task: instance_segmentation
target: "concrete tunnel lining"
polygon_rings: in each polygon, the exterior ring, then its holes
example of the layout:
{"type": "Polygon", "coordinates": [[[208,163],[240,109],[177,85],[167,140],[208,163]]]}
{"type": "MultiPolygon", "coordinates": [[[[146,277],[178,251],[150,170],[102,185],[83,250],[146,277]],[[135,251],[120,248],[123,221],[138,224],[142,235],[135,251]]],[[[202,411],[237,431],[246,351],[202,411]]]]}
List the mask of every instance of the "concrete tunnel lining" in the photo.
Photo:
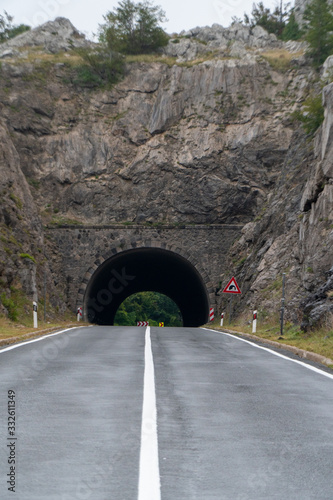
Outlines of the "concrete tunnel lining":
{"type": "Polygon", "coordinates": [[[144,247],[126,250],[115,255],[108,259],[97,268],[90,279],[85,292],[84,301],[84,311],[85,319],[92,323],[103,325],[112,325],[118,308],[126,298],[135,293],[145,291],[152,291],[162,293],[172,299],[180,309],[185,327],[197,327],[207,322],[209,311],[209,296],[204,281],[194,266],[186,259],[180,255],[168,250],[144,247]]]}

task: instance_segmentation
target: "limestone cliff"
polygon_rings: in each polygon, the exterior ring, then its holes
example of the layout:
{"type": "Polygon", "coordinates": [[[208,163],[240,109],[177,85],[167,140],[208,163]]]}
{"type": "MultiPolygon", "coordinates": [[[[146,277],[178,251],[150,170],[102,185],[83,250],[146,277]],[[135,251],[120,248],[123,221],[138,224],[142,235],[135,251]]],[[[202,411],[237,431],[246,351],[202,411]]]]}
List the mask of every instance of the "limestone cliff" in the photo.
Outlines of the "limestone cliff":
{"type": "MultiPolygon", "coordinates": [[[[283,271],[288,271],[289,315],[301,321],[300,302],[323,283],[332,263],[332,183],[330,126],[332,118],[330,85],[324,89],[327,118],[314,143],[290,120],[290,112],[299,107],[312,85],[312,72],[302,54],[290,54],[290,63],[274,70],[268,51],[275,50],[275,59],[289,48],[265,32],[238,26],[226,30],[216,25],[209,29],[197,29],[171,40],[164,54],[152,61],[127,63],[125,77],[112,88],[91,88],[80,85],[73,76],[77,55],[70,50],[78,39],[80,47],[83,40],[66,21],[57,19],[57,27],[66,25],[72,37],[72,43],[31,48],[33,36],[20,43],[20,47],[7,45],[1,52],[0,106],[2,121],[2,148],[1,177],[7,190],[3,199],[1,226],[6,238],[14,235],[22,246],[22,252],[11,247],[11,257],[3,242],[1,275],[4,289],[11,294],[7,268],[13,268],[12,262],[19,262],[13,273],[20,279],[19,253],[31,253],[40,264],[44,250],[48,257],[47,272],[54,304],[60,304],[59,295],[66,292],[55,248],[47,241],[43,248],[43,224],[62,223],[99,224],[120,223],[217,224],[236,223],[244,225],[243,236],[234,246],[230,258],[230,268],[222,273],[221,280],[237,272],[244,289],[243,307],[261,306],[269,311],[278,308],[278,302],[266,296],[283,271]],[[16,237],[14,226],[22,234],[27,229],[23,239],[16,237]],[[8,172],[12,172],[13,182],[11,186],[8,172]]],[[[49,25],[46,33],[55,33],[49,25]]]]}

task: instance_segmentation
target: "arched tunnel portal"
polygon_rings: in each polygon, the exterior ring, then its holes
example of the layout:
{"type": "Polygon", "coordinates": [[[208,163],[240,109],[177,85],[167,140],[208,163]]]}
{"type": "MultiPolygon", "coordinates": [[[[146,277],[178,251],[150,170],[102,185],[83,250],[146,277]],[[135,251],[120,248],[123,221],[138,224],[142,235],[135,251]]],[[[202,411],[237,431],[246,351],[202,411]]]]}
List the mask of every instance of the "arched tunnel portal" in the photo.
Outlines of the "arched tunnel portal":
{"type": "Polygon", "coordinates": [[[161,293],[172,299],[177,305],[182,315],[184,327],[197,327],[207,322],[209,313],[209,297],[206,286],[200,274],[191,262],[182,256],[172,251],[159,248],[142,247],[123,251],[116,254],[99,265],[91,277],[85,290],[83,306],[85,319],[93,323],[103,325],[113,325],[116,312],[123,301],[132,294],[145,291],[152,291],[161,293]]]}

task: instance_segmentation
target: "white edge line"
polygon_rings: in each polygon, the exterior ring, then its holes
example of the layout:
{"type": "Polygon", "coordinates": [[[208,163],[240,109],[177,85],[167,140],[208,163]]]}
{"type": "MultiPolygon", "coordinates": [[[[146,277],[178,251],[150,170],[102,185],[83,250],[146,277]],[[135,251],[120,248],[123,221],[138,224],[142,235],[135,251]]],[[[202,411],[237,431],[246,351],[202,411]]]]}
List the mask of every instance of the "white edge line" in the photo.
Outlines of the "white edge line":
{"type": "Polygon", "coordinates": [[[145,336],[145,358],[144,381],[143,404],[142,415],[141,438],[140,460],[139,473],[138,496],[138,500],[159,500],[161,499],[158,448],[157,425],[157,417],[155,387],[154,366],[151,346],[150,327],[147,326],[145,336]]]}
{"type": "Polygon", "coordinates": [[[58,335],[67,331],[79,328],[85,328],[83,327],[73,327],[62,330],[58,332],[45,335],[36,339],[12,345],[0,350],[0,354],[4,352],[12,350],[25,345],[40,341],[47,338],[58,335]]]}
{"type": "MultiPolygon", "coordinates": [[[[319,374],[326,376],[328,378],[333,379],[333,375],[329,373],[319,369],[311,365],[299,360],[294,359],[279,353],[266,347],[260,346],[253,342],[244,339],[234,335],[216,330],[206,328],[202,328],[202,329],[213,332],[218,334],[225,335],[246,343],[259,349],[264,350],[274,355],[289,361],[293,362],[319,374]]],[[[264,342],[264,339],[261,340],[264,342]]]]}

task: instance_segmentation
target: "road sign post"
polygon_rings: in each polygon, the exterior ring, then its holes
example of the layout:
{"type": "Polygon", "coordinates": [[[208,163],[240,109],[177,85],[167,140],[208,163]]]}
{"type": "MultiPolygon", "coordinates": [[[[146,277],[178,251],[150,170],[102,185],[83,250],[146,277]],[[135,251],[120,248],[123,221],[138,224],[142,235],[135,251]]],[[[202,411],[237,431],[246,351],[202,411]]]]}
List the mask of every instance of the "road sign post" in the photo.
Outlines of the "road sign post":
{"type": "Polygon", "coordinates": [[[77,312],[77,321],[79,322],[82,318],[82,307],[78,307],[77,312]]]}
{"type": "Polygon", "coordinates": [[[235,278],[233,276],[226,286],[223,291],[223,293],[227,293],[231,294],[230,300],[229,319],[229,324],[231,323],[232,311],[232,299],[234,294],[241,294],[241,291],[239,287],[235,278]]]}

